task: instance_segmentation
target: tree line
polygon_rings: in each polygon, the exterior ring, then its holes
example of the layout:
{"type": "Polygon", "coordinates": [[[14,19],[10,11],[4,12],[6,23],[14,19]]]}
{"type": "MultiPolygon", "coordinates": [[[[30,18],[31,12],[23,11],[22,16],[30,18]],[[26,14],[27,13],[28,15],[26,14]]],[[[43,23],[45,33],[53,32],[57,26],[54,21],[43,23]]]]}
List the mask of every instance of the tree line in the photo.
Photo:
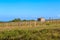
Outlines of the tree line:
{"type": "Polygon", "coordinates": [[[33,20],[28,20],[24,19],[22,20],[19,18],[15,18],[15,19],[8,21],[11,22],[15,22],[26,21],[36,21],[32,19],[33,20]]]}

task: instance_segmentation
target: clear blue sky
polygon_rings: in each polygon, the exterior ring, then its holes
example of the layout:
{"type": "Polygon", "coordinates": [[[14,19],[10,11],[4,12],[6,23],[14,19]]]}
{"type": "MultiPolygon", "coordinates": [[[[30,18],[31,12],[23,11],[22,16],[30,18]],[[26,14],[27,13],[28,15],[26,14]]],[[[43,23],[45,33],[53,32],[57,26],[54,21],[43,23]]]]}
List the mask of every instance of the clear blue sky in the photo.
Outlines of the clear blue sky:
{"type": "Polygon", "coordinates": [[[6,21],[11,20],[15,18],[28,19],[35,19],[41,17],[45,17],[46,18],[51,17],[56,18],[60,17],[60,0],[0,0],[0,20],[2,21],[6,21]]]}

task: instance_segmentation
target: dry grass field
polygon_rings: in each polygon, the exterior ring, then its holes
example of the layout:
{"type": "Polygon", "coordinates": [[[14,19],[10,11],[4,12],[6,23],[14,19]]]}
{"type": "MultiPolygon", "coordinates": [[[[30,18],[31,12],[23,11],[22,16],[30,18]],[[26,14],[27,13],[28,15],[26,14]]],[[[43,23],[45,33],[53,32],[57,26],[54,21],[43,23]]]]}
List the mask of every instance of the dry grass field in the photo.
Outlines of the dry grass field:
{"type": "Polygon", "coordinates": [[[9,29],[7,30],[16,29],[35,29],[33,28],[42,29],[46,29],[44,28],[48,29],[49,27],[49,29],[60,28],[60,21],[47,21],[43,23],[39,21],[23,21],[21,22],[12,22],[0,23],[0,30],[2,30],[9,29]]]}
{"type": "Polygon", "coordinates": [[[47,21],[43,23],[38,21],[26,21],[22,22],[10,22],[4,23],[0,23],[0,40],[60,40],[60,21],[47,21]]]}

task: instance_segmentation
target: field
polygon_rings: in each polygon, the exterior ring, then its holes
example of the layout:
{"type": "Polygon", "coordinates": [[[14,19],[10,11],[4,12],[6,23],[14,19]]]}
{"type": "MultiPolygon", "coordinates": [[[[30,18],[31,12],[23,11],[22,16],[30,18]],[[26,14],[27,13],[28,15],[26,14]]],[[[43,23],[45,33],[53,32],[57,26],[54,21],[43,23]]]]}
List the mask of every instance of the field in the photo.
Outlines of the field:
{"type": "Polygon", "coordinates": [[[42,23],[38,21],[25,21],[23,22],[11,22],[7,23],[9,22],[5,23],[0,23],[0,40],[60,40],[60,21],[47,21],[43,23],[42,23]]]}

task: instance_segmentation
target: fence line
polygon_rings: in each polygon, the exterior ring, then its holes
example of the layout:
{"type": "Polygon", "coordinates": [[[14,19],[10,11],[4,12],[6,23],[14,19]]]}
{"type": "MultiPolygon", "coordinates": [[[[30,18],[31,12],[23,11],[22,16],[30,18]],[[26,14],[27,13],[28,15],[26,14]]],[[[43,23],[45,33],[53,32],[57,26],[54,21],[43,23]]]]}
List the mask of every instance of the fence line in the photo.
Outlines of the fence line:
{"type": "MultiPolygon", "coordinates": [[[[0,27],[3,26],[3,27],[6,26],[30,26],[28,27],[34,26],[35,27],[41,24],[41,22],[39,21],[26,21],[24,22],[16,22],[4,23],[0,23],[0,27]]],[[[49,21],[49,23],[57,23],[55,24],[60,23],[60,21],[55,20],[57,21],[55,21],[51,20],[53,21],[49,21]]],[[[47,22],[48,22],[48,21],[47,20],[47,22]]],[[[43,24],[43,23],[42,22],[42,24],[43,24]]]]}

